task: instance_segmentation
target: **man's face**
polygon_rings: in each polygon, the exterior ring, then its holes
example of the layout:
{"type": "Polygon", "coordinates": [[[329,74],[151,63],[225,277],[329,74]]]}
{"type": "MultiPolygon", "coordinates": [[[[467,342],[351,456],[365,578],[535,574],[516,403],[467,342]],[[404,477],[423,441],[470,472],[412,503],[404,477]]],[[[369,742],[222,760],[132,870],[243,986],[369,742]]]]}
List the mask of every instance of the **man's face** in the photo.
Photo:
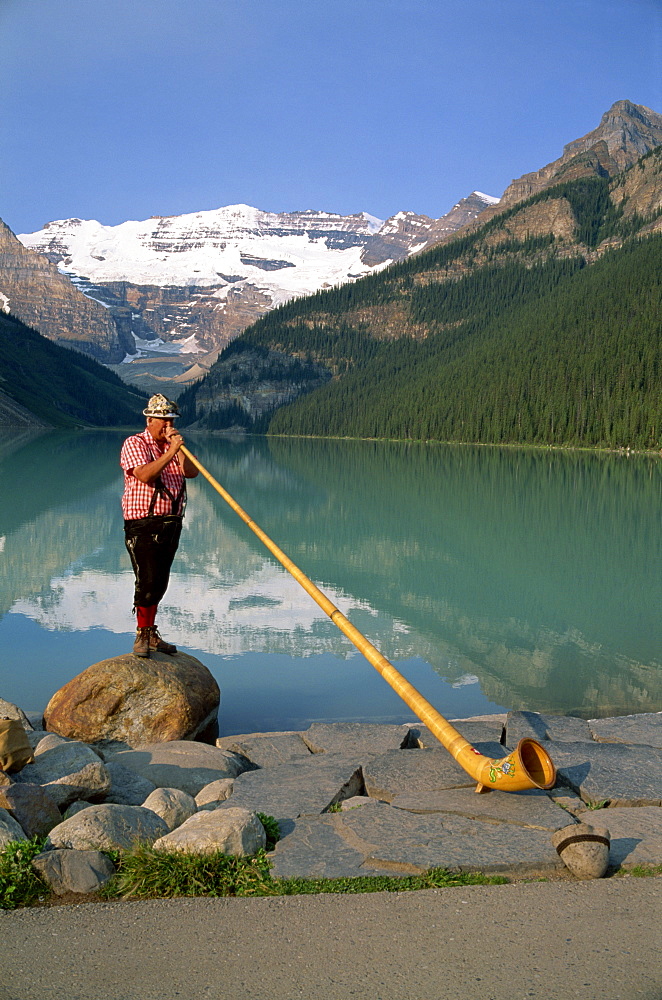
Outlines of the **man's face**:
{"type": "Polygon", "coordinates": [[[147,421],[147,427],[155,441],[161,443],[165,443],[170,435],[168,429],[173,427],[173,418],[156,418],[150,417],[147,421]]]}

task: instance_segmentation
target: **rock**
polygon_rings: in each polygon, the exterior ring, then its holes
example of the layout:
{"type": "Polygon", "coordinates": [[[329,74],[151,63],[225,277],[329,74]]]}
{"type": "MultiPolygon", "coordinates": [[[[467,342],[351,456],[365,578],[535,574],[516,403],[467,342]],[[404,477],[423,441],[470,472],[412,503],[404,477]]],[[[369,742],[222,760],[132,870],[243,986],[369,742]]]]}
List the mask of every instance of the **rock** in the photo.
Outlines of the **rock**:
{"type": "Polygon", "coordinates": [[[609,861],[610,835],[606,828],[597,827],[584,823],[578,823],[558,830],[552,836],[552,843],[566,866],[577,878],[584,879],[602,878],[606,873],[609,861]]]}
{"type": "Polygon", "coordinates": [[[142,805],[147,797],[156,789],[155,784],[134,771],[113,759],[108,759],[105,764],[111,778],[111,787],[105,801],[109,803],[132,805],[142,805]]]}
{"type": "Polygon", "coordinates": [[[41,853],[32,859],[32,866],[57,896],[67,893],[95,893],[115,873],[115,867],[108,857],[99,851],[57,849],[41,853]]]}
{"type": "Polygon", "coordinates": [[[612,718],[592,719],[588,721],[588,725],[594,739],[600,742],[619,742],[631,744],[641,744],[662,748],[662,712],[612,718]]]}
{"type": "Polygon", "coordinates": [[[54,694],[43,715],[47,729],[60,734],[93,743],[105,740],[118,740],[134,747],[141,744],[185,739],[192,740],[216,719],[220,698],[220,690],[212,675],[202,663],[188,654],[180,652],[173,655],[153,654],[147,659],[125,654],[93,664],[54,694]]]}
{"type": "Polygon", "coordinates": [[[73,742],[55,734],[47,734],[43,729],[34,731],[28,733],[28,738],[35,751],[35,755],[39,752],[43,752],[48,749],[65,742],[73,742]]]}
{"type": "Polygon", "coordinates": [[[62,817],[65,820],[70,818],[85,809],[92,807],[95,804],[84,800],[77,800],[68,806],[62,817]]]}
{"type": "Polygon", "coordinates": [[[521,738],[532,738],[539,741],[550,740],[565,742],[591,741],[593,738],[586,720],[572,717],[544,715],[535,712],[525,711],[514,711],[507,714],[505,742],[508,746],[515,747],[521,738]]]}
{"type": "Polygon", "coordinates": [[[25,715],[34,731],[44,731],[43,718],[43,712],[26,712],[25,715]]]}
{"type": "Polygon", "coordinates": [[[546,794],[559,806],[570,814],[576,816],[581,812],[585,811],[586,805],[579,795],[567,788],[558,786],[554,788],[547,790],[546,794]]]}
{"type": "Polygon", "coordinates": [[[382,874],[395,876],[420,873],[432,867],[442,867],[466,871],[562,871],[563,864],[549,841],[549,832],[510,824],[476,820],[455,815],[416,815],[373,800],[361,807],[336,814],[298,817],[293,821],[291,830],[277,843],[272,856],[275,877],[349,877],[382,874]]]}
{"type": "Polygon", "coordinates": [[[219,851],[225,854],[238,856],[255,854],[259,849],[266,847],[266,835],[262,824],[255,813],[243,808],[226,808],[228,809],[199,812],[189,818],[182,826],[156,841],[153,846],[157,850],[176,851],[184,853],[207,854],[219,851]]]}
{"type": "Polygon", "coordinates": [[[371,802],[372,801],[369,796],[356,795],[344,800],[340,804],[340,811],[343,812],[360,807],[371,802]]]}
{"type": "Polygon", "coordinates": [[[21,827],[28,838],[47,835],[51,829],[62,821],[62,816],[54,800],[47,790],[40,785],[17,782],[7,789],[0,789],[0,807],[8,810],[21,827]]]}
{"type": "Polygon", "coordinates": [[[240,754],[260,768],[273,767],[295,759],[310,757],[311,751],[302,738],[301,734],[276,734],[250,737],[246,738],[226,737],[216,740],[216,746],[240,754]]]}
{"type": "Polygon", "coordinates": [[[18,781],[45,786],[61,810],[77,799],[102,800],[110,789],[110,777],[107,769],[96,753],[83,743],[78,741],[68,741],[56,744],[45,750],[40,750],[41,744],[37,747],[34,763],[26,765],[16,777],[18,781]]]}
{"type": "Polygon", "coordinates": [[[472,788],[451,789],[411,792],[405,792],[394,797],[391,801],[392,807],[419,814],[451,814],[494,822],[508,823],[520,826],[552,831],[568,825],[569,815],[543,791],[534,789],[510,793],[493,789],[489,794],[476,794],[472,788]]]}
{"type": "Polygon", "coordinates": [[[12,703],[0,698],[0,718],[20,721],[27,733],[31,732],[34,728],[27,716],[20,708],[12,703]]]}
{"type": "Polygon", "coordinates": [[[9,812],[6,808],[0,807],[0,850],[4,849],[8,843],[18,840],[28,840],[28,838],[20,825],[9,812]]]}
{"type": "Polygon", "coordinates": [[[613,743],[556,743],[549,748],[557,769],[557,785],[564,785],[571,788],[590,806],[608,802],[611,806],[658,806],[662,804],[662,749],[650,746],[628,745],[613,743]]]}
{"type": "Polygon", "coordinates": [[[163,819],[150,810],[139,806],[130,806],[115,804],[92,805],[52,829],[47,842],[47,847],[64,848],[78,850],[107,850],[120,849],[129,850],[139,843],[152,843],[169,832],[166,824],[163,819]]]}
{"type": "Polygon", "coordinates": [[[132,750],[121,751],[108,757],[108,762],[114,761],[122,764],[153,783],[157,787],[179,788],[193,797],[206,785],[220,778],[235,778],[247,765],[235,754],[201,743],[189,741],[174,741],[166,743],[157,743],[145,745],[132,750]]]}
{"type": "Polygon", "coordinates": [[[206,785],[195,797],[195,801],[198,808],[207,810],[216,808],[220,803],[228,799],[232,794],[234,783],[234,779],[220,779],[206,785]]]}
{"type": "Polygon", "coordinates": [[[303,741],[312,753],[342,753],[346,755],[358,755],[368,753],[372,755],[401,748],[407,741],[410,727],[406,725],[390,725],[363,723],[313,723],[308,730],[301,734],[303,741]]]}
{"type": "Polygon", "coordinates": [[[157,788],[143,801],[143,808],[150,809],[163,819],[170,831],[172,831],[183,824],[188,818],[197,812],[196,800],[181,790],[173,788],[157,788]]]}
{"type": "Polygon", "coordinates": [[[331,754],[312,755],[306,760],[292,761],[279,767],[246,772],[235,779],[232,796],[227,803],[221,802],[218,808],[239,807],[273,816],[282,823],[305,813],[321,813],[335,803],[364,791],[360,762],[356,757],[331,754]]]}
{"type": "Polygon", "coordinates": [[[505,823],[494,823],[451,814],[419,815],[400,810],[381,802],[374,802],[359,809],[351,810],[336,817],[347,831],[347,839],[355,846],[363,843],[365,868],[387,868],[402,873],[420,871],[433,867],[446,867],[453,870],[490,871],[560,869],[563,865],[550,843],[548,831],[505,823]]]}
{"type": "Polygon", "coordinates": [[[339,878],[358,877],[378,874],[374,868],[367,870],[362,866],[367,852],[360,849],[363,845],[354,846],[343,834],[344,829],[339,822],[339,817],[333,814],[325,814],[317,817],[304,817],[296,819],[286,839],[278,842],[271,857],[273,875],[278,878],[339,878]]]}

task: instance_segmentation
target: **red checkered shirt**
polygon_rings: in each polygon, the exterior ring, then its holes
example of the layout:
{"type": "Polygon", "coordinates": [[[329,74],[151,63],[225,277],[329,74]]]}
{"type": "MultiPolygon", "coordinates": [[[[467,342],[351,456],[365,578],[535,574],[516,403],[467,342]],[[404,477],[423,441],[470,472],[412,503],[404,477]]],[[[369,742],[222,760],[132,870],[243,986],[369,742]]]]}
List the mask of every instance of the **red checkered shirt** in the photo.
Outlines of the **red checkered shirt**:
{"type": "MultiPolygon", "coordinates": [[[[124,519],[131,520],[148,516],[152,499],[156,491],[153,485],[141,482],[132,473],[134,468],[145,465],[160,458],[167,449],[167,444],[161,446],[152,436],[147,428],[140,434],[134,435],[125,440],[121,451],[120,464],[124,472],[124,491],[122,499],[122,507],[124,519]]],[[[163,484],[175,498],[179,495],[185,477],[176,456],[162,471],[160,477],[163,484]]],[[[152,512],[153,516],[173,513],[171,500],[168,496],[157,493],[152,512]]]]}

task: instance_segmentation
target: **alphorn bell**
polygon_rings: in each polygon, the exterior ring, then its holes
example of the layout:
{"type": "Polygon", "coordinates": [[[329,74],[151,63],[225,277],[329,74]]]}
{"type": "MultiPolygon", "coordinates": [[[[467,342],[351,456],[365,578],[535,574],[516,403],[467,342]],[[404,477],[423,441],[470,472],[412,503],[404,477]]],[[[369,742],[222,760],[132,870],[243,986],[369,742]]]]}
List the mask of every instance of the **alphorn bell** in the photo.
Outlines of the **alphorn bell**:
{"type": "Polygon", "coordinates": [[[521,738],[515,750],[503,758],[491,759],[480,753],[437,711],[345,616],[266,534],[184,445],[180,449],[219,494],[257,536],[274,556],[330,618],[428,728],[470,777],[476,781],[476,792],[495,790],[512,792],[535,788],[545,789],[553,787],[556,779],[556,769],[546,750],[539,742],[530,738],[521,738]]]}

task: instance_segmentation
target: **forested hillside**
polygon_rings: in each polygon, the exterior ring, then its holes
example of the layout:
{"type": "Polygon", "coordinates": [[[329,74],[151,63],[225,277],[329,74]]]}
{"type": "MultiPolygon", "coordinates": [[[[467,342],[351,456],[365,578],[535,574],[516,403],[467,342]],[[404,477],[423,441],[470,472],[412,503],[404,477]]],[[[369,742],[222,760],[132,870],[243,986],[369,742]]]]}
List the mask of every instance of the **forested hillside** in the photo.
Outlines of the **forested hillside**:
{"type": "MultiPolygon", "coordinates": [[[[476,318],[468,306],[462,311],[461,285],[451,286],[447,311],[441,295],[435,306],[437,328],[449,324],[421,342],[403,338],[382,347],[377,356],[353,368],[346,376],[276,412],[270,423],[271,433],[589,446],[659,448],[662,443],[662,374],[660,362],[662,299],[662,236],[612,253],[588,269],[579,262],[553,262],[529,270],[513,265],[501,278],[513,294],[497,299],[476,318]]],[[[489,295],[490,273],[484,273],[485,293],[489,295]]]]}
{"type": "Polygon", "coordinates": [[[32,413],[37,424],[62,427],[135,425],[145,404],[143,395],[129,388],[112,372],[86,355],[64,348],[45,338],[13,316],[0,313],[0,390],[19,406],[15,408],[10,405],[0,406],[0,423],[27,424],[32,413]]]}
{"type": "MultiPolygon", "coordinates": [[[[288,303],[264,317],[232,345],[235,350],[268,352],[327,367],[332,380],[284,406],[279,399],[275,415],[252,426],[274,433],[644,448],[660,448],[660,307],[662,147],[616,178],[588,177],[555,185],[494,217],[481,228],[359,281],[288,303]]],[[[180,398],[187,418],[204,426],[198,401],[203,398],[216,426],[222,426],[229,404],[241,409],[251,387],[234,387],[223,354],[207,379],[180,398]]],[[[269,380],[262,366],[262,387],[269,380]]]]}

